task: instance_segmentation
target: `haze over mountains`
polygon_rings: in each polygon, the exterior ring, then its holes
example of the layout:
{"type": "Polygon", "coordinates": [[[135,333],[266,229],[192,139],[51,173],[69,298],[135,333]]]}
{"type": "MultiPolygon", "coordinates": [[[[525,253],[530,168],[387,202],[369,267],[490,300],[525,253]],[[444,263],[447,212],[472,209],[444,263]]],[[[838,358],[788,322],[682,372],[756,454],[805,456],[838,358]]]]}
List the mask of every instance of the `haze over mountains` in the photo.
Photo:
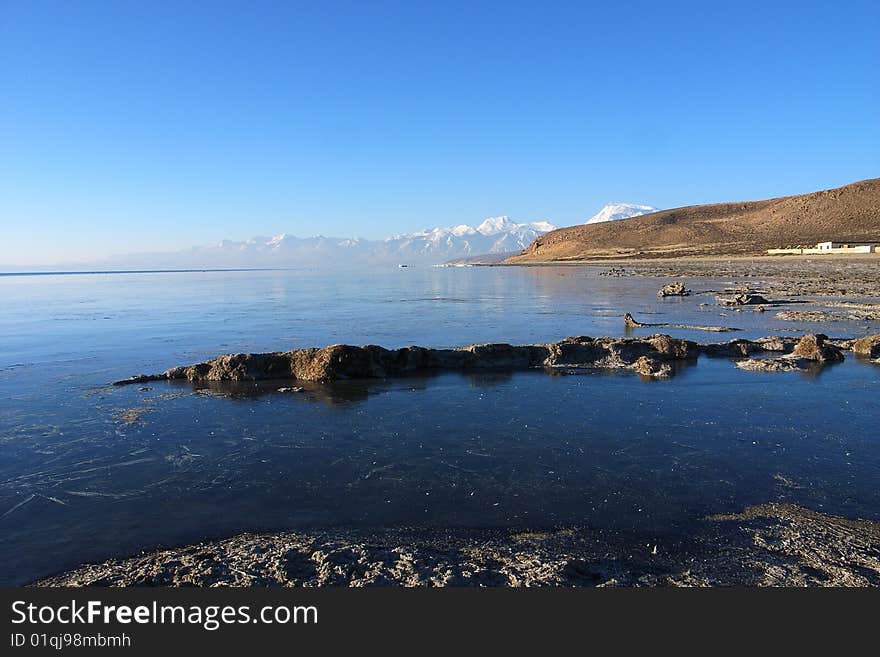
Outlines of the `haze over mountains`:
{"type": "Polygon", "coordinates": [[[880,242],[880,179],[869,179],[834,189],[793,196],[755,201],[692,206],[660,211],[619,221],[598,223],[563,228],[538,237],[523,253],[509,259],[510,264],[638,257],[714,256],[738,254],[763,254],[770,248],[815,244],[822,241],[850,242],[855,241],[880,242]]]}
{"type": "Polygon", "coordinates": [[[379,264],[438,264],[452,259],[485,254],[509,254],[521,251],[537,237],[557,227],[546,221],[518,223],[505,216],[489,217],[477,226],[462,224],[449,227],[433,228],[380,240],[370,240],[361,238],[320,236],[300,237],[285,233],[272,237],[260,236],[244,241],[225,240],[176,252],[132,254],[108,259],[90,265],[101,268],[150,269],[183,268],[226,268],[324,266],[345,266],[379,264]]]}
{"type": "Polygon", "coordinates": [[[359,238],[338,238],[319,236],[303,238],[287,234],[282,234],[271,238],[259,237],[243,242],[224,241],[219,244],[192,249],[186,256],[200,262],[216,263],[212,266],[275,266],[337,264],[380,264],[384,263],[427,264],[440,263],[453,258],[488,253],[506,253],[518,251],[526,247],[538,236],[555,229],[555,225],[545,222],[516,223],[506,216],[488,218],[477,226],[461,225],[428,229],[413,233],[394,236],[384,240],[370,240],[359,238]]]}
{"type": "MultiPolygon", "coordinates": [[[[523,250],[538,237],[558,227],[548,221],[516,222],[507,216],[489,217],[476,226],[464,224],[429,229],[398,235],[382,240],[370,240],[361,238],[316,236],[302,237],[284,233],[272,237],[258,236],[245,241],[227,240],[179,251],[129,254],[65,268],[76,269],[175,269],[347,266],[377,264],[439,264],[451,261],[481,260],[479,256],[491,256],[486,261],[499,261],[523,250]]],[[[630,204],[609,204],[588,221],[606,221],[618,219],[652,209],[647,206],[630,204]]]]}

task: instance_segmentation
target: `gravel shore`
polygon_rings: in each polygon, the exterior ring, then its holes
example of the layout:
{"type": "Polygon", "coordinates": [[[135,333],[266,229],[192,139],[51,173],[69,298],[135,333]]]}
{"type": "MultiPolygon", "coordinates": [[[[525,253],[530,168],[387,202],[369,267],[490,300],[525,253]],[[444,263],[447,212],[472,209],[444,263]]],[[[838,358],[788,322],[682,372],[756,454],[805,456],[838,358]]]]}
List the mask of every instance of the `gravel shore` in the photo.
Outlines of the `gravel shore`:
{"type": "Polygon", "coordinates": [[[403,529],[367,533],[341,530],[304,533],[244,534],[231,538],[89,565],[37,582],[37,586],[419,586],[731,586],[880,586],[880,523],[831,516],[792,505],[768,504],[746,508],[742,513],[706,517],[692,535],[676,543],[665,543],[662,539],[578,528],[516,533],[494,530],[422,531],[403,529]]]}

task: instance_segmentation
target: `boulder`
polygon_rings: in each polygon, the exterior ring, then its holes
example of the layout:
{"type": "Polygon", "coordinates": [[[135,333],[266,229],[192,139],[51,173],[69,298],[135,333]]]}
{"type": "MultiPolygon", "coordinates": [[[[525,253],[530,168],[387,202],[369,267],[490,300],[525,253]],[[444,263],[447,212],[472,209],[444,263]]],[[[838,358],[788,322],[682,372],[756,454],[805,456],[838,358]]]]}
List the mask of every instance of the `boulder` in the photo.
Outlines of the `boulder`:
{"type": "Polygon", "coordinates": [[[672,375],[673,369],[670,364],[659,359],[646,356],[642,356],[636,362],[633,367],[636,373],[643,377],[658,378],[667,378],[672,375]]]}
{"type": "MultiPolygon", "coordinates": [[[[825,364],[843,361],[844,357],[840,349],[836,346],[828,342],[828,338],[823,334],[811,334],[803,337],[793,346],[790,353],[779,357],[758,359],[752,358],[742,360],[736,363],[737,367],[752,371],[772,372],[814,370],[820,369],[825,364]]],[[[777,342],[765,338],[767,351],[771,351],[770,347],[776,347],[778,351],[786,351],[788,346],[786,338],[776,338],[777,342]]]]}
{"type": "Polygon", "coordinates": [[[737,358],[745,358],[754,353],[775,352],[790,353],[798,341],[794,338],[775,336],[768,336],[756,340],[738,339],[720,343],[699,344],[699,348],[702,354],[712,357],[737,358]]]}
{"type": "Polygon", "coordinates": [[[863,337],[852,342],[850,347],[853,352],[859,355],[874,359],[880,358],[880,333],[875,335],[863,337]]]}
{"type": "Polygon", "coordinates": [[[634,318],[628,311],[624,317],[624,323],[626,328],[636,328],[645,327],[646,325],[634,319],[634,318]]]}
{"type": "Polygon", "coordinates": [[[781,357],[779,358],[747,359],[736,362],[736,367],[745,370],[763,372],[779,372],[796,371],[816,368],[816,362],[803,359],[796,359],[781,357]]]}
{"type": "Polygon", "coordinates": [[[794,358],[801,358],[812,361],[821,362],[840,362],[844,360],[844,356],[839,348],[827,342],[828,338],[825,334],[809,334],[800,339],[793,349],[791,356],[794,358]]]}
{"type": "Polygon", "coordinates": [[[684,282],[677,281],[664,285],[657,293],[658,298],[662,298],[672,296],[686,296],[690,295],[690,291],[686,287],[684,282]]]}
{"type": "Polygon", "coordinates": [[[698,345],[694,342],[688,340],[676,339],[664,334],[658,334],[647,339],[648,344],[654,349],[664,358],[678,360],[693,360],[697,358],[699,354],[698,345]]]}
{"type": "Polygon", "coordinates": [[[797,339],[778,336],[769,336],[756,340],[755,342],[763,352],[779,352],[790,353],[793,349],[797,339]]]}
{"type": "Polygon", "coordinates": [[[715,299],[720,303],[725,306],[761,305],[770,303],[767,299],[760,295],[751,293],[740,293],[729,296],[719,296],[715,299]]]}
{"type": "Polygon", "coordinates": [[[721,343],[701,344],[700,347],[701,352],[710,357],[735,358],[742,358],[747,357],[751,353],[758,350],[756,343],[743,339],[736,339],[721,343]]]}

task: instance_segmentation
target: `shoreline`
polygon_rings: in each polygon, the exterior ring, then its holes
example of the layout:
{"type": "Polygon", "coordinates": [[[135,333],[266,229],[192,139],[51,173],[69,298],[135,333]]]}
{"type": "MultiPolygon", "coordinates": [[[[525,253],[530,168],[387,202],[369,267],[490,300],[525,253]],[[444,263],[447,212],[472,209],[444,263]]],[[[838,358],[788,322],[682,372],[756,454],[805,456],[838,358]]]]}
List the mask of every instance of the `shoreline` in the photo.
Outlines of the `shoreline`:
{"type": "Polygon", "coordinates": [[[530,587],[783,586],[880,586],[880,522],[829,515],[794,505],[772,503],[749,506],[739,513],[712,515],[698,521],[695,531],[680,540],[579,527],[531,531],[495,529],[387,529],[379,531],[324,530],[309,532],[244,533],[226,539],[205,542],[86,565],[33,582],[30,586],[221,586],[356,587],[369,586],[436,587],[459,586],[530,587]]]}
{"type": "Polygon", "coordinates": [[[500,267],[520,267],[540,269],[558,267],[607,269],[599,275],[668,278],[715,278],[733,280],[740,285],[751,286],[757,281],[771,294],[802,297],[875,298],[880,301],[880,253],[845,255],[781,255],[624,259],[499,263],[500,267]]]}
{"type": "Polygon", "coordinates": [[[880,253],[846,255],[834,254],[825,255],[817,254],[795,255],[744,254],[692,255],[673,256],[659,255],[655,257],[637,256],[628,257],[619,255],[599,256],[587,259],[543,260],[475,264],[472,266],[491,267],[508,267],[585,266],[621,265],[644,266],[663,264],[698,264],[743,263],[747,262],[799,264],[808,263],[867,263],[880,265],[880,253]]]}
{"type": "MultiPolygon", "coordinates": [[[[529,531],[506,529],[429,529],[395,528],[379,530],[309,529],[267,533],[247,533],[83,565],[31,583],[36,586],[730,586],[880,586],[880,522],[834,516],[791,504],[777,504],[762,495],[768,503],[692,521],[695,530],[669,538],[584,527],[567,527],[529,531]]],[[[376,379],[448,371],[484,371],[543,370],[553,374],[574,374],[597,369],[628,370],[647,380],[664,379],[702,357],[727,359],[733,366],[765,372],[814,371],[844,359],[880,366],[880,333],[874,323],[868,337],[829,339],[814,329],[805,334],[703,343],[661,335],[619,338],[574,337],[554,343],[473,345],[456,349],[358,347],[337,345],[316,349],[219,356],[211,360],[116,382],[121,385],[160,381],[176,381],[223,394],[226,384],[261,381],[269,392],[301,394],[304,400],[327,381],[342,379],[376,379]],[[302,387],[291,387],[292,380],[304,382],[302,387]]],[[[864,294],[880,296],[878,258],[769,256],[756,265],[754,258],[624,261],[625,268],[605,275],[653,276],[685,279],[692,276],[743,277],[746,286],[690,293],[682,286],[681,296],[701,305],[702,294],[762,293],[761,302],[741,301],[731,307],[716,296],[719,314],[776,311],[813,322],[805,307],[830,305],[829,314],[866,313],[862,318],[841,323],[841,332],[852,337],[856,327],[877,320],[880,304],[841,303],[864,294]],[[825,294],[838,298],[835,302],[805,301],[782,298],[825,294]],[[820,261],[817,267],[790,267],[797,264],[820,261]]],[[[682,328],[708,330],[719,328],[686,324],[642,324],[631,318],[636,328],[682,328]]],[[[610,262],[563,263],[567,266],[606,267],[610,262]]],[[[137,422],[136,408],[122,414],[124,422],[137,422]]]]}

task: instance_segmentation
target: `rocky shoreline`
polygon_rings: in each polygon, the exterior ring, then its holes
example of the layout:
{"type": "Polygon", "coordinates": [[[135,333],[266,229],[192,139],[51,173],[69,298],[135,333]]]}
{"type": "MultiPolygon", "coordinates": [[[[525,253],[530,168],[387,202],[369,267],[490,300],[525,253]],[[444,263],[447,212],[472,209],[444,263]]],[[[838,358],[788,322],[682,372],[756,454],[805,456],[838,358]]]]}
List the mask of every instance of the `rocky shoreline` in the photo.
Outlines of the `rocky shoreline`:
{"type": "Polygon", "coordinates": [[[583,528],[568,528],[544,531],[390,529],[382,532],[326,531],[249,534],[85,566],[36,582],[35,586],[402,586],[417,587],[462,586],[875,586],[880,585],[880,523],[824,514],[790,504],[767,504],[747,507],[742,513],[711,516],[702,520],[691,535],[676,541],[583,528]]]}
{"type": "MultiPolygon", "coordinates": [[[[880,523],[829,515],[795,505],[770,503],[747,507],[740,513],[715,515],[696,522],[693,530],[674,540],[578,527],[536,531],[396,528],[377,531],[317,530],[248,534],[84,566],[34,583],[38,586],[602,586],[880,586],[880,523]]],[[[119,380],[114,385],[140,384],[155,381],[186,381],[195,387],[256,382],[286,394],[321,387],[338,380],[380,379],[448,372],[501,372],[536,370],[554,374],[574,374],[595,370],[631,371],[646,380],[665,379],[702,358],[727,359],[739,369],[762,372],[816,371],[853,356],[866,363],[880,364],[880,333],[857,338],[830,338],[822,333],[700,343],[659,333],[643,337],[569,337],[557,342],[524,345],[478,344],[452,349],[339,345],[279,352],[225,354],[207,361],[119,380]]],[[[880,310],[879,304],[851,298],[855,295],[880,296],[880,276],[863,263],[822,261],[818,268],[799,270],[788,262],[743,262],[635,263],[611,270],[613,276],[734,277],[731,288],[695,294],[721,293],[715,301],[736,312],[748,307],[759,313],[782,304],[824,305],[829,309],[778,310],[776,318],[789,321],[872,320],[880,310]],[[813,301],[772,301],[779,298],[812,296],[813,301]]],[[[735,327],[641,323],[626,313],[625,328],[677,328],[717,332],[736,331],[735,327]]],[[[683,283],[665,283],[657,297],[694,295],[683,283]]]]}
{"type": "MultiPolygon", "coordinates": [[[[553,343],[517,346],[508,344],[483,344],[451,349],[435,349],[413,346],[390,350],[376,345],[356,346],[342,344],[283,352],[226,354],[205,362],[172,368],[160,374],[140,374],[113,383],[118,386],[165,380],[180,380],[192,383],[207,382],[277,381],[329,382],[342,379],[376,379],[448,371],[508,371],[540,369],[555,373],[588,369],[629,370],[647,378],[667,378],[673,374],[676,366],[695,361],[699,355],[756,361],[769,354],[785,359],[786,369],[805,369],[844,360],[843,351],[848,350],[872,360],[880,359],[880,334],[854,340],[831,340],[823,334],[810,334],[801,338],[773,336],[753,340],[737,339],[719,343],[698,343],[661,334],[642,338],[572,337],[553,343]]],[[[746,369],[761,369],[757,364],[746,369]]]]}
{"type": "Polygon", "coordinates": [[[880,255],[870,254],[862,256],[753,256],[697,258],[635,259],[507,264],[500,266],[586,266],[600,269],[600,275],[619,277],[650,277],[688,279],[699,278],[729,279],[734,285],[751,286],[760,283],[762,292],[776,296],[805,297],[871,297],[880,299],[880,255]]]}

